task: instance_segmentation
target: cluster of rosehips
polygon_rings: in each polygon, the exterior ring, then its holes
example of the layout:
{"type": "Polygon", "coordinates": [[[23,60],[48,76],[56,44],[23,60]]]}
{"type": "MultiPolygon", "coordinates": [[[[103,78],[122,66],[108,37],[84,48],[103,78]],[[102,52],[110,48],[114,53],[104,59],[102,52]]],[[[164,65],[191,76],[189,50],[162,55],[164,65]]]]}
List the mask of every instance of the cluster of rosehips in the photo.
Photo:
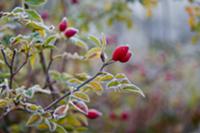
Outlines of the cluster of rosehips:
{"type": "Polygon", "coordinates": [[[63,18],[61,22],[59,24],[59,28],[60,32],[63,32],[65,36],[65,37],[70,38],[74,36],[78,33],[78,30],[72,27],[68,27],[68,23],[66,18],[63,18]]]}
{"type": "Polygon", "coordinates": [[[127,121],[129,118],[129,112],[125,111],[121,112],[118,116],[115,112],[112,112],[109,114],[109,118],[112,120],[118,120],[127,121]]]}

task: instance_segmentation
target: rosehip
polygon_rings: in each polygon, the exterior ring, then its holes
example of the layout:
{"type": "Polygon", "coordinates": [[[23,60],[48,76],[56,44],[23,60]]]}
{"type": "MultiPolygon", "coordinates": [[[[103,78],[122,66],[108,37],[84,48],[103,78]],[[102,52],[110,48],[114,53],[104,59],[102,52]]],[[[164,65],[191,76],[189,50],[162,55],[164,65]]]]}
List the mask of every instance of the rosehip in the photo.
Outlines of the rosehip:
{"type": "Polygon", "coordinates": [[[117,119],[117,115],[113,112],[112,111],[109,115],[109,116],[111,120],[116,120],[117,119]]]}
{"type": "Polygon", "coordinates": [[[47,20],[49,17],[49,15],[47,11],[43,11],[41,14],[41,16],[43,20],[47,20]]]}
{"type": "Polygon", "coordinates": [[[122,112],[120,116],[121,120],[125,121],[128,120],[129,116],[128,112],[122,112]]]}
{"type": "Polygon", "coordinates": [[[95,119],[102,115],[103,114],[95,109],[89,109],[88,112],[87,117],[90,119],[95,119]]]}
{"type": "Polygon", "coordinates": [[[79,0],[71,0],[71,3],[74,4],[78,4],[79,2],[79,0]]]}
{"type": "Polygon", "coordinates": [[[74,28],[68,28],[64,31],[64,35],[68,38],[73,37],[76,33],[77,35],[78,30],[74,28]]]}
{"type": "Polygon", "coordinates": [[[66,20],[65,16],[59,24],[59,29],[61,32],[65,31],[68,26],[67,19],[66,20]]]}
{"type": "Polygon", "coordinates": [[[129,47],[127,46],[118,46],[113,52],[112,56],[112,60],[117,61],[119,61],[123,63],[128,62],[132,55],[133,54],[129,51],[129,47]]]}

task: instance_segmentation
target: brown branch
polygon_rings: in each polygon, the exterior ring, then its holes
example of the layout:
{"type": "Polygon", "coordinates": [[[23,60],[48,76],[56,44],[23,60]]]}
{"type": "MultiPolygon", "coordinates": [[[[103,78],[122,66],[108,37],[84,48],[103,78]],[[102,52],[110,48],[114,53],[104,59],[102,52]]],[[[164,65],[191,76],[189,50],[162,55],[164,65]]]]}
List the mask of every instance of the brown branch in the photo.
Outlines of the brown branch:
{"type": "Polygon", "coordinates": [[[1,53],[2,53],[5,64],[10,68],[10,64],[9,64],[5,53],[3,49],[1,49],[1,53]]]}
{"type": "Polygon", "coordinates": [[[92,81],[97,77],[102,74],[101,72],[103,71],[105,67],[115,62],[109,61],[108,62],[103,64],[98,73],[97,73],[92,77],[85,81],[83,83],[76,87],[76,89],[70,92],[67,92],[62,96],[57,99],[51,103],[46,107],[45,108],[44,110],[47,111],[60,102],[60,101],[74,93],[80,90],[80,88],[92,81]]]}
{"type": "Polygon", "coordinates": [[[10,68],[9,66],[10,70],[10,75],[9,88],[12,89],[12,87],[14,75],[13,73],[15,73],[13,71],[14,67],[14,63],[16,54],[16,50],[13,50],[13,53],[12,58],[10,64],[10,68]]]}
{"type": "Polygon", "coordinates": [[[30,58],[29,52],[27,52],[24,62],[14,71],[16,72],[13,72],[13,75],[15,75],[27,64],[28,60],[29,56],[30,58]]]}

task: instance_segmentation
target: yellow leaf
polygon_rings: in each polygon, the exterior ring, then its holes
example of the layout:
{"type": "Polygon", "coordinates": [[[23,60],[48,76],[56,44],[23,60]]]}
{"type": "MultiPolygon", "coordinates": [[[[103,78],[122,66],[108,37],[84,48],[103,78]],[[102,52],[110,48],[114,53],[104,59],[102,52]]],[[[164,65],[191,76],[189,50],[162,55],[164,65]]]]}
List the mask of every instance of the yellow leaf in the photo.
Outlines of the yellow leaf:
{"type": "Polygon", "coordinates": [[[7,100],[1,99],[0,100],[0,108],[3,108],[7,106],[8,102],[7,100]]]}
{"type": "Polygon", "coordinates": [[[91,82],[90,83],[91,87],[94,91],[98,93],[98,92],[102,92],[103,90],[103,89],[100,83],[99,83],[95,81],[91,82]]]}
{"type": "Polygon", "coordinates": [[[88,96],[89,95],[84,94],[86,93],[80,92],[76,92],[72,95],[75,97],[86,102],[89,102],[90,100],[88,96]]]}
{"type": "Polygon", "coordinates": [[[101,53],[102,49],[98,47],[96,47],[91,49],[86,53],[85,58],[88,59],[100,58],[101,53]]]}
{"type": "Polygon", "coordinates": [[[42,121],[42,117],[38,114],[35,114],[31,116],[27,122],[26,125],[30,126],[36,124],[40,123],[42,121]]]}

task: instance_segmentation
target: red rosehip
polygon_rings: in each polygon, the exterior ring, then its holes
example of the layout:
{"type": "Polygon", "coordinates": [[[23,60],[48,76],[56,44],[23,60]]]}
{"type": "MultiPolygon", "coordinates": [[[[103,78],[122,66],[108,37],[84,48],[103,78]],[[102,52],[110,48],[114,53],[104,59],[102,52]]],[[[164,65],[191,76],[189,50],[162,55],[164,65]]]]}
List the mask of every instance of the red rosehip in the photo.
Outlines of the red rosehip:
{"type": "Polygon", "coordinates": [[[129,113],[127,112],[122,112],[120,116],[121,120],[125,121],[128,120],[129,116],[129,113]]]}
{"type": "Polygon", "coordinates": [[[119,61],[123,63],[128,62],[132,55],[133,54],[129,51],[129,47],[127,46],[118,46],[114,51],[112,55],[112,60],[117,61],[119,61]]]}
{"type": "Polygon", "coordinates": [[[59,24],[59,29],[61,32],[65,31],[68,26],[67,19],[66,20],[65,16],[59,24]]]}
{"type": "Polygon", "coordinates": [[[109,116],[111,120],[116,120],[117,119],[117,115],[113,112],[112,111],[109,115],[109,116]]]}
{"type": "Polygon", "coordinates": [[[41,16],[43,20],[47,20],[49,17],[49,15],[47,11],[43,11],[42,13],[41,11],[41,16]]]}
{"type": "Polygon", "coordinates": [[[79,0],[71,0],[71,3],[74,4],[78,4],[79,2],[79,0]]]}
{"type": "Polygon", "coordinates": [[[89,109],[88,112],[87,117],[90,119],[95,119],[102,115],[103,114],[95,109],[89,109]]]}
{"type": "Polygon", "coordinates": [[[64,31],[64,35],[68,38],[73,37],[76,33],[77,35],[78,30],[74,28],[68,28],[64,31]]]}

